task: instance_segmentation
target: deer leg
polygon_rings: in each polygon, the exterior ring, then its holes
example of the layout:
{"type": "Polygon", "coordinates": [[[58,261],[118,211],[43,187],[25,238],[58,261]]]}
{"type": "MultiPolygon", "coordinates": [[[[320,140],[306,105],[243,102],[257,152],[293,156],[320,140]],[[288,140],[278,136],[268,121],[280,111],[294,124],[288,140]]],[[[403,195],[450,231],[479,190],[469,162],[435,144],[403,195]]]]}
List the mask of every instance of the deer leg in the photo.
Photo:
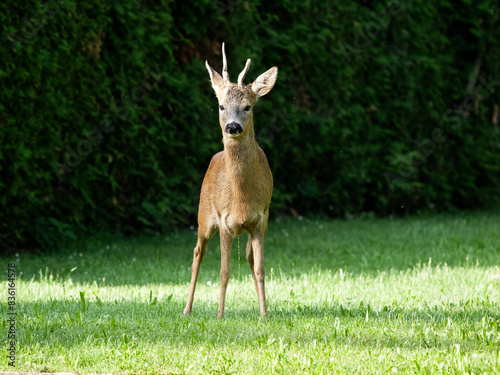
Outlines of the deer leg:
{"type": "Polygon", "coordinates": [[[213,235],[213,231],[207,236],[202,234],[199,229],[198,235],[198,239],[197,244],[194,250],[193,261],[191,269],[192,273],[190,287],[187,304],[184,313],[186,315],[191,314],[194,296],[197,280],[201,263],[205,254],[208,242],[213,235]]]}
{"type": "Polygon", "coordinates": [[[251,236],[249,234],[246,249],[246,255],[249,265],[253,278],[255,286],[258,299],[259,299],[259,291],[257,281],[255,274],[254,263],[254,258],[252,244],[251,236]]]}
{"type": "Polygon", "coordinates": [[[222,319],[224,315],[224,308],[226,292],[228,283],[230,276],[230,257],[232,246],[233,238],[229,232],[221,230],[220,234],[221,246],[221,259],[220,282],[220,295],[218,313],[218,320],[222,319]]]}
{"type": "Polygon", "coordinates": [[[264,258],[264,235],[262,231],[258,231],[251,237],[252,243],[254,262],[254,272],[255,276],[261,316],[267,315],[267,310],[265,292],[265,281],[264,258]]]}

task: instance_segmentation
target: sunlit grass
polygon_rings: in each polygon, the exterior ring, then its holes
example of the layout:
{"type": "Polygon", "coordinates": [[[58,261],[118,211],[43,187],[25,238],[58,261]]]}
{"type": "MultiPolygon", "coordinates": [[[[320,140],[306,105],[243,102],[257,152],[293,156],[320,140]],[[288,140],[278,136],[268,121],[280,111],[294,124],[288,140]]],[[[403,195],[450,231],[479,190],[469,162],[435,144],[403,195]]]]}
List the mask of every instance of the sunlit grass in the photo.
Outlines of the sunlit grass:
{"type": "MultiPolygon", "coordinates": [[[[99,236],[90,239],[82,246],[58,256],[35,256],[22,254],[12,259],[0,259],[6,268],[9,261],[16,261],[16,271],[23,272],[17,285],[17,370],[136,373],[372,373],[391,371],[403,373],[494,373],[500,371],[500,283],[498,279],[500,258],[500,215],[491,212],[397,220],[361,219],[348,221],[298,220],[271,223],[265,246],[266,275],[269,319],[260,320],[256,294],[244,256],[246,236],[241,237],[238,265],[238,241],[233,244],[232,275],[227,294],[225,319],[217,322],[219,255],[218,237],[213,238],[201,269],[192,316],[181,316],[187,296],[192,252],[196,238],[194,231],[131,239],[99,236]]],[[[1,297],[2,316],[6,316],[6,292],[1,297]]],[[[0,369],[9,370],[7,359],[1,355],[0,369]]],[[[6,319],[1,319],[0,331],[7,332],[6,319]]],[[[7,347],[4,339],[0,345],[5,354],[7,347]]]]}

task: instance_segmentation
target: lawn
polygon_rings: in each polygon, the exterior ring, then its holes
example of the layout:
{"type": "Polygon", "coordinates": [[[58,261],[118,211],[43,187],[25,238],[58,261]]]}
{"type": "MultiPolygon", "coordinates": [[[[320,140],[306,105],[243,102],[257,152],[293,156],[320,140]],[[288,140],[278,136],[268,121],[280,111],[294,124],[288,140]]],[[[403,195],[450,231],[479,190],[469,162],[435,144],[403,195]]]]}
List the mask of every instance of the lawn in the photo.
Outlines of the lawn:
{"type": "MultiPolygon", "coordinates": [[[[74,371],[80,373],[103,372],[144,374],[162,373],[187,374],[201,373],[268,374],[323,373],[500,373],[500,269],[500,214],[493,212],[475,212],[399,219],[308,220],[272,220],[265,244],[266,285],[269,317],[261,320],[253,282],[244,256],[246,235],[240,238],[240,257],[237,239],[233,243],[232,274],[228,290],[224,320],[217,321],[220,254],[217,236],[210,243],[200,273],[192,316],[182,316],[187,296],[191,261],[197,233],[189,231],[136,238],[97,236],[60,255],[35,256],[22,253],[12,258],[0,257],[4,270],[12,260],[17,264],[17,334],[16,371],[74,371]]],[[[0,370],[12,370],[7,361],[7,289],[1,288],[1,335],[0,370]]]]}

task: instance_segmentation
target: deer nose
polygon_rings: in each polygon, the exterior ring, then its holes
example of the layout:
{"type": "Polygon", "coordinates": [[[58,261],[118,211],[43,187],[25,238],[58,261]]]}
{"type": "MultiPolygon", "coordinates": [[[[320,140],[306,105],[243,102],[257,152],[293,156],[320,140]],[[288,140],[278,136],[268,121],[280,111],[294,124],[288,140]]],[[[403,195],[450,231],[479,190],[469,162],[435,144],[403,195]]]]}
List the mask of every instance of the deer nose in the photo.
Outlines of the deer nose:
{"type": "Polygon", "coordinates": [[[237,135],[241,133],[242,133],[243,130],[240,124],[236,122],[232,122],[227,124],[226,123],[225,132],[228,133],[230,135],[237,135]]]}

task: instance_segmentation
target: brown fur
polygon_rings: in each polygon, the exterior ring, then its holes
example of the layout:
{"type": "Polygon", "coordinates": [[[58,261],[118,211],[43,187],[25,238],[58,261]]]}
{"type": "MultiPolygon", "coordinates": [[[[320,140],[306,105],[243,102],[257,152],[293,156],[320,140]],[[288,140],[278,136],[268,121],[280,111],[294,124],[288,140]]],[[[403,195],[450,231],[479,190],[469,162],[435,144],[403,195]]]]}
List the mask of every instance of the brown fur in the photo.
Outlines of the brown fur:
{"type": "MultiPolygon", "coordinates": [[[[243,231],[247,231],[249,235],[246,251],[247,258],[253,276],[259,302],[261,315],[267,315],[265,294],[263,249],[264,237],[267,232],[267,225],[273,186],[273,180],[266,156],[255,140],[252,111],[245,111],[245,107],[255,105],[257,98],[269,92],[276,80],[277,68],[272,68],[261,76],[251,85],[239,85],[229,82],[225,64],[223,72],[224,79],[207,64],[213,86],[220,105],[224,107],[220,112],[220,123],[223,134],[224,151],[217,153],[211,160],[202,185],[198,217],[198,239],[194,252],[191,282],[188,301],[183,314],[191,314],[195,288],[200,267],[209,239],[220,230],[221,248],[220,296],[218,314],[219,320],[223,317],[226,290],[230,275],[230,256],[233,238],[240,235],[243,231]],[[243,130],[239,136],[233,138],[224,131],[226,124],[236,119],[241,125],[243,130]]],[[[248,66],[240,76],[242,82],[248,66]]]]}

